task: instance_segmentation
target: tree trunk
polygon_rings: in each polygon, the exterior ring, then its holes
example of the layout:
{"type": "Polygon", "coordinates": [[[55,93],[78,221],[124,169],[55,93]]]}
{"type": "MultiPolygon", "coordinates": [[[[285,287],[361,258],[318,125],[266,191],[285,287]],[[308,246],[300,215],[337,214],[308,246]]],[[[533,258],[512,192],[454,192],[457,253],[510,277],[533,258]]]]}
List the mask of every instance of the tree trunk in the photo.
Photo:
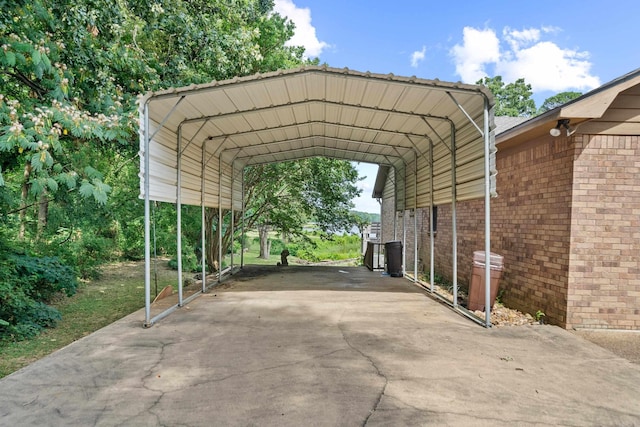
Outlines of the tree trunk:
{"type": "Polygon", "coordinates": [[[23,176],[24,178],[22,186],[20,208],[20,220],[19,233],[18,237],[20,241],[24,241],[26,229],[26,211],[27,201],[29,189],[29,180],[32,168],[30,163],[26,163],[23,176]]]}
{"type": "Polygon", "coordinates": [[[38,234],[38,238],[40,237],[43,231],[47,224],[49,200],[47,190],[46,192],[46,188],[41,195],[38,205],[38,226],[37,230],[38,234]]]}
{"type": "MultiPolygon", "coordinates": [[[[224,228],[224,218],[230,212],[223,210],[222,214],[223,220],[223,227],[218,227],[219,211],[216,209],[207,208],[205,212],[205,227],[206,251],[206,260],[209,271],[218,271],[219,245],[219,233],[221,229],[223,233],[222,240],[222,253],[224,258],[232,247],[234,231],[229,227],[224,228]]],[[[234,218],[234,225],[237,226],[238,222],[241,218],[241,213],[236,212],[234,218]]]]}
{"type": "Polygon", "coordinates": [[[260,225],[258,228],[259,232],[260,242],[260,249],[259,258],[264,259],[269,259],[269,241],[268,237],[269,227],[268,225],[260,225]]]}
{"type": "Polygon", "coordinates": [[[218,245],[219,241],[217,231],[220,227],[217,226],[218,214],[218,209],[206,208],[205,211],[205,225],[206,262],[209,271],[213,272],[218,270],[218,254],[219,256],[218,245]],[[214,233],[214,225],[216,229],[214,233]]]}

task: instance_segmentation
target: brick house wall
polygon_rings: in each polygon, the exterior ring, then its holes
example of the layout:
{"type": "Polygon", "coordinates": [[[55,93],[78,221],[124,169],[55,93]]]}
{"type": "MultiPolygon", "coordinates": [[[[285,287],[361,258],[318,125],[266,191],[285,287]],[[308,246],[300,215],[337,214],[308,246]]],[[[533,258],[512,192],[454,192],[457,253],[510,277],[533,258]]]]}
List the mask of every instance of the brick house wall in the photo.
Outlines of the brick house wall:
{"type": "MultiPolygon", "coordinates": [[[[542,309],[548,322],[567,328],[582,328],[640,329],[640,178],[640,137],[576,135],[570,138],[541,138],[516,147],[497,151],[497,181],[498,197],[492,200],[491,223],[491,250],[504,256],[504,269],[500,284],[502,299],[507,306],[533,314],[542,309]]],[[[457,203],[458,263],[458,285],[467,290],[471,276],[473,251],[484,250],[484,200],[457,203]]],[[[438,221],[435,239],[435,272],[452,282],[452,218],[450,204],[438,206],[438,221]]],[[[429,258],[429,229],[428,208],[418,211],[419,246],[419,271],[428,272],[429,258]]],[[[407,270],[413,270],[413,219],[409,218],[405,247],[407,254],[407,270]]],[[[402,220],[397,223],[398,235],[402,236],[402,220]]],[[[392,228],[392,222],[382,226],[392,228]]]]}
{"type": "Polygon", "coordinates": [[[546,136],[503,152],[497,159],[498,175],[497,187],[498,195],[492,206],[492,238],[495,251],[504,255],[504,301],[507,305],[532,314],[539,310],[545,312],[547,321],[566,327],[567,289],[571,228],[570,224],[573,170],[573,150],[572,139],[564,137],[554,138],[546,136]]]}
{"type": "MultiPolygon", "coordinates": [[[[501,280],[502,300],[507,306],[534,314],[538,310],[545,312],[547,320],[555,324],[566,326],[568,268],[569,262],[570,228],[573,148],[568,138],[543,138],[520,146],[497,152],[497,182],[498,198],[492,199],[491,218],[491,251],[504,256],[504,269],[501,280]]],[[[474,200],[457,203],[458,263],[458,284],[463,289],[467,289],[471,277],[473,251],[484,250],[484,200],[474,200]]],[[[438,206],[438,221],[435,239],[435,271],[452,282],[452,227],[451,204],[438,206]]],[[[424,265],[428,265],[428,234],[423,231],[421,235],[421,253],[426,252],[424,265]]],[[[424,220],[428,231],[428,210],[424,220]]]]}
{"type": "Polygon", "coordinates": [[[391,197],[382,199],[381,210],[381,243],[388,242],[386,241],[394,240],[394,231],[395,203],[395,199],[392,195],[391,197]]]}
{"type": "Polygon", "coordinates": [[[573,150],[572,140],[566,137],[552,138],[546,136],[521,146],[506,150],[497,158],[498,176],[497,186],[498,196],[492,205],[492,248],[504,256],[504,301],[507,305],[532,314],[539,310],[544,312],[548,321],[566,327],[567,289],[571,229],[570,225],[573,171],[573,150]]]}
{"type": "Polygon", "coordinates": [[[574,327],[632,329],[640,329],[640,136],[583,135],[576,139],[575,145],[571,248],[568,293],[568,326],[574,327]]]}

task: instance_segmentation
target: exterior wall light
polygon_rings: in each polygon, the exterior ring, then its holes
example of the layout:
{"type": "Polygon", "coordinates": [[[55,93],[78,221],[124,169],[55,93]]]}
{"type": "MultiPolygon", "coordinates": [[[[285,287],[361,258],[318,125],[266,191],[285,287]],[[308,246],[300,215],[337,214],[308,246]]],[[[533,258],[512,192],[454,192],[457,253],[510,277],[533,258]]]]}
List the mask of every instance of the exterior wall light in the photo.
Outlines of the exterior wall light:
{"type": "Polygon", "coordinates": [[[575,129],[572,129],[569,124],[570,123],[570,119],[559,119],[556,126],[549,131],[551,136],[556,137],[560,136],[562,132],[561,129],[562,128],[566,129],[566,135],[567,137],[572,135],[575,131],[575,129]]]}

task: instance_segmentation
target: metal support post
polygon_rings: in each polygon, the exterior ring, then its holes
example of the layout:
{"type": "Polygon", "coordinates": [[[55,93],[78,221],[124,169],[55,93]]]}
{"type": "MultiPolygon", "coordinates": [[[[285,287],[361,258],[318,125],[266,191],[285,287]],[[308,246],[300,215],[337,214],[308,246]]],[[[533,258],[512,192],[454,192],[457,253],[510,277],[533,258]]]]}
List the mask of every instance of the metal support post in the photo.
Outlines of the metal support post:
{"type": "Polygon", "coordinates": [[[484,197],[485,201],[485,327],[491,327],[491,320],[490,315],[491,311],[490,302],[490,285],[491,281],[490,268],[490,248],[491,250],[490,237],[491,230],[490,223],[490,193],[491,181],[490,158],[490,141],[489,118],[489,108],[488,101],[485,97],[484,102],[484,158],[485,180],[485,193],[484,197]]]}
{"type": "Polygon", "coordinates": [[[178,305],[183,306],[183,282],[182,277],[183,273],[182,256],[182,216],[181,212],[182,208],[181,198],[182,194],[182,180],[181,176],[182,166],[182,126],[179,126],[178,130],[177,159],[177,176],[176,199],[176,211],[177,233],[177,257],[178,279],[178,305]]]}
{"type": "Polygon", "coordinates": [[[144,207],[145,223],[144,227],[145,241],[145,272],[144,276],[145,284],[145,326],[151,326],[150,304],[151,304],[150,292],[151,274],[151,264],[150,241],[151,236],[150,223],[150,164],[149,111],[149,105],[147,101],[143,108],[143,127],[142,132],[144,152],[144,207]]]}
{"type": "Polygon", "coordinates": [[[206,233],[205,227],[206,223],[205,212],[205,185],[206,181],[205,177],[206,169],[206,141],[204,139],[202,149],[202,161],[201,194],[201,242],[202,264],[202,286],[201,291],[204,292],[206,291],[206,233]]]}
{"type": "Polygon", "coordinates": [[[453,123],[451,123],[451,155],[452,199],[452,249],[453,263],[452,267],[453,295],[453,307],[457,309],[458,303],[457,298],[458,284],[457,261],[457,214],[456,210],[457,200],[456,165],[456,142],[455,127],[453,123]]]}

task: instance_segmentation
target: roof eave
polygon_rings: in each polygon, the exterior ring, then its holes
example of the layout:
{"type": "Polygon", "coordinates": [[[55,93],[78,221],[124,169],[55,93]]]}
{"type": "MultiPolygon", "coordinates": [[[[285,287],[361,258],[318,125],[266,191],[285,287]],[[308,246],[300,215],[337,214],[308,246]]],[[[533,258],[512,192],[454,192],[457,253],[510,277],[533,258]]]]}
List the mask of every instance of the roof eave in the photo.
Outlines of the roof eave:
{"type": "Polygon", "coordinates": [[[615,99],[621,92],[635,85],[640,84],[640,68],[629,73],[587,93],[565,104],[555,108],[496,135],[496,145],[505,148],[536,137],[543,135],[556,125],[558,119],[572,119],[571,125],[576,125],[582,122],[602,117],[615,99]]]}

